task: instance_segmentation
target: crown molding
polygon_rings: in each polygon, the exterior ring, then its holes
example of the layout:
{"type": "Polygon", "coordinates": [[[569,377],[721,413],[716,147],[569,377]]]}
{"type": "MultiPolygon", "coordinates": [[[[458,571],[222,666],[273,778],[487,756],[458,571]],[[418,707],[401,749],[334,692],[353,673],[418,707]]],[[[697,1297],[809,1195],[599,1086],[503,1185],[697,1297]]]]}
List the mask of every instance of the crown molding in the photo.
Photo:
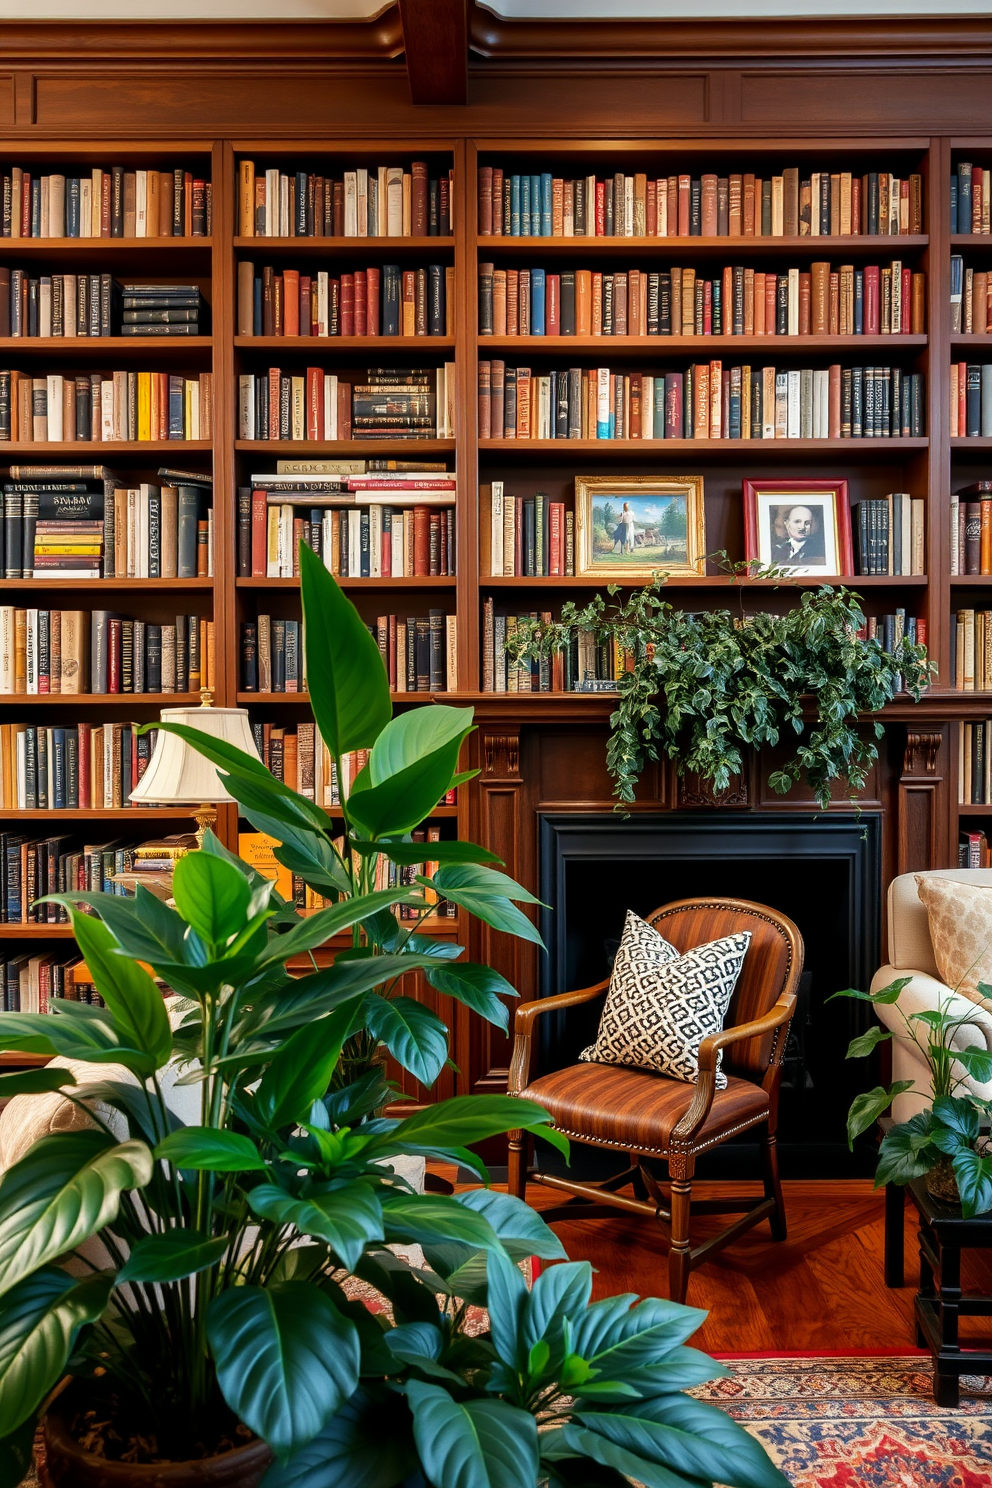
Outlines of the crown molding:
{"type": "Polygon", "coordinates": [[[247,62],[370,63],[391,61],[403,54],[403,37],[398,8],[395,4],[368,21],[257,20],[244,22],[190,21],[69,22],[62,20],[0,21],[0,56],[5,64],[151,62],[167,60],[207,64],[214,70],[218,64],[247,62]]]}

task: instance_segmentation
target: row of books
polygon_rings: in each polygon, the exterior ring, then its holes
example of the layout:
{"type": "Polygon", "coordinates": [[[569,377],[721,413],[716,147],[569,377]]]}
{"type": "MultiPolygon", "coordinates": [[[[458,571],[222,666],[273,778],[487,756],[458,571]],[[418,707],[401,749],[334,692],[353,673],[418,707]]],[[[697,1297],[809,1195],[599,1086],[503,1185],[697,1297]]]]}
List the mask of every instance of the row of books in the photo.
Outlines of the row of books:
{"type": "Polygon", "coordinates": [[[854,503],[853,543],[856,574],[866,576],[911,576],[925,574],[925,501],[921,498],[913,498],[907,493],[892,493],[883,498],[867,499],[854,503]]]}
{"type": "Polygon", "coordinates": [[[43,809],[60,810],[121,808],[129,805],[129,796],[146,768],[153,746],[153,733],[139,734],[137,724],[122,722],[95,723],[82,721],[72,724],[0,723],[0,762],[3,786],[3,809],[43,809]]]}
{"type": "MultiPolygon", "coordinates": [[[[959,749],[958,800],[959,805],[992,805],[992,718],[972,722],[966,721],[959,724],[958,745],[959,749]]],[[[981,841],[976,845],[980,854],[987,859],[988,847],[984,834],[963,833],[962,842],[968,839],[969,860],[960,865],[966,867],[988,867],[988,861],[970,862],[971,837],[980,837],[981,841]]]]}
{"type": "Polygon", "coordinates": [[[284,172],[276,168],[257,169],[254,161],[243,158],[238,165],[239,205],[239,233],[241,237],[405,237],[450,236],[452,229],[453,173],[432,171],[425,161],[413,161],[408,171],[401,166],[381,166],[345,171],[340,179],[305,171],[284,172]]]}
{"type": "MultiPolygon", "coordinates": [[[[100,470],[104,467],[53,467],[69,473],[46,480],[12,479],[3,485],[3,528],[0,537],[0,572],[8,579],[54,577],[69,579],[111,577],[145,578],[208,577],[213,573],[213,515],[208,487],[186,480],[183,484],[126,488],[108,473],[107,478],[73,479],[72,472],[100,470]]],[[[12,467],[28,475],[35,474],[30,467],[12,467]]]]}
{"type": "Polygon", "coordinates": [[[968,162],[959,162],[950,177],[950,233],[977,234],[988,235],[992,229],[992,173],[988,170],[968,162]]]}
{"type": "Polygon", "coordinates": [[[925,431],[923,374],[907,373],[898,367],[812,368],[783,370],[772,367],[725,367],[720,360],[691,366],[684,372],[623,374],[604,368],[568,368],[535,375],[529,367],[513,368],[495,360],[479,362],[478,422],[480,439],[568,440],[753,438],[758,439],[880,438],[921,436],[925,431]]]}
{"type": "Polygon", "coordinates": [[[949,530],[950,534],[950,576],[975,575],[992,575],[992,481],[984,480],[975,482],[950,496],[949,530]]]}
{"type": "Polygon", "coordinates": [[[3,172],[0,187],[0,235],[7,238],[94,238],[209,237],[212,230],[212,190],[210,181],[180,167],[168,172],[151,169],[129,170],[121,165],[110,165],[79,176],[56,173],[39,176],[22,167],[14,166],[3,172]]]}
{"type": "Polygon", "coordinates": [[[3,1011],[49,1013],[51,998],[72,1000],[96,1007],[106,1007],[104,1001],[89,978],[88,970],[80,957],[62,952],[26,952],[0,961],[0,991],[3,1011]]]}
{"type": "Polygon", "coordinates": [[[951,364],[949,384],[950,406],[950,433],[952,437],[992,437],[992,364],[970,364],[962,362],[951,364]]]}
{"type": "Polygon", "coordinates": [[[950,287],[951,333],[985,333],[992,330],[992,276],[987,272],[964,267],[963,258],[958,254],[952,254],[950,287]]]}
{"type": "Polygon", "coordinates": [[[957,609],[950,631],[950,673],[955,691],[992,691],[992,611],[967,608],[957,609]]]}
{"type": "Polygon", "coordinates": [[[480,488],[480,569],[484,577],[574,576],[574,513],[562,502],[551,500],[546,493],[538,492],[532,497],[514,496],[504,491],[504,481],[495,481],[480,488]]]}
{"type": "Polygon", "coordinates": [[[117,873],[129,872],[135,860],[135,845],[117,841],[101,844],[79,844],[76,836],[69,834],[34,839],[12,832],[0,833],[0,866],[2,870],[2,889],[0,893],[0,923],[43,924],[68,923],[68,915],[61,905],[36,903],[42,896],[74,890],[124,895],[124,889],[113,881],[117,873]]]}
{"type": "Polygon", "coordinates": [[[333,575],[349,578],[397,578],[453,576],[456,571],[455,509],[451,507],[408,506],[400,509],[385,505],[301,511],[293,504],[273,505],[266,500],[272,493],[252,492],[253,509],[250,577],[291,578],[300,576],[299,547],[302,541],[320,557],[333,575]],[[255,518],[261,507],[261,521],[255,518]]]}
{"type": "Polygon", "coordinates": [[[0,442],[34,443],[92,441],[140,442],[170,440],[210,440],[213,436],[213,396],[212,373],[206,372],[190,378],[165,372],[129,371],[35,375],[12,370],[0,372],[0,442]]]}
{"type": "Polygon", "coordinates": [[[747,236],[774,237],[923,233],[923,181],[918,173],[903,179],[890,173],[812,172],[807,176],[794,166],[766,179],[751,173],[651,176],[643,173],[567,178],[548,172],[521,174],[498,166],[482,165],[478,174],[479,233],[484,236],[529,236],[686,237],[747,236]]]}
{"type": "Polygon", "coordinates": [[[202,299],[198,286],[121,284],[108,273],[63,273],[31,277],[24,269],[0,267],[0,337],[65,339],[147,335],[198,334],[202,299]]]}
{"type": "MultiPolygon", "coordinates": [[[[368,628],[379,645],[392,692],[440,692],[457,690],[457,640],[456,617],[434,608],[427,615],[413,616],[381,615],[368,628]]],[[[256,621],[241,622],[241,691],[264,693],[305,691],[299,621],[259,615],[256,621]]]]}
{"type": "Polygon", "coordinates": [[[992,864],[992,853],[985,833],[980,831],[960,833],[958,852],[958,866],[964,868],[989,868],[992,864]]]}
{"type": "Polygon", "coordinates": [[[455,363],[446,363],[441,368],[368,368],[364,380],[351,383],[319,368],[307,368],[305,374],[291,374],[274,367],[261,374],[239,375],[239,438],[246,440],[432,439],[453,437],[455,363]]]}
{"type": "Polygon", "coordinates": [[[197,615],[176,615],[173,623],[153,623],[105,610],[92,611],[28,609],[0,605],[0,695],[84,694],[88,695],[197,692],[216,683],[216,659],[213,621],[197,615]]]}
{"type": "Polygon", "coordinates": [[[551,273],[541,268],[519,270],[482,262],[479,267],[479,336],[821,335],[904,334],[922,332],[925,327],[925,274],[913,272],[896,259],[888,267],[843,265],[834,271],[828,262],[813,262],[809,271],[761,272],[743,266],[725,267],[719,277],[707,277],[693,269],[676,267],[664,272],[631,271],[608,273],[580,270],[551,273]]]}
{"type": "Polygon", "coordinates": [[[243,261],[238,264],[237,295],[237,334],[245,336],[383,336],[449,336],[453,334],[454,266],[434,265],[405,271],[398,265],[371,266],[335,277],[322,270],[312,274],[287,267],[280,273],[267,266],[257,275],[254,263],[243,261]]]}

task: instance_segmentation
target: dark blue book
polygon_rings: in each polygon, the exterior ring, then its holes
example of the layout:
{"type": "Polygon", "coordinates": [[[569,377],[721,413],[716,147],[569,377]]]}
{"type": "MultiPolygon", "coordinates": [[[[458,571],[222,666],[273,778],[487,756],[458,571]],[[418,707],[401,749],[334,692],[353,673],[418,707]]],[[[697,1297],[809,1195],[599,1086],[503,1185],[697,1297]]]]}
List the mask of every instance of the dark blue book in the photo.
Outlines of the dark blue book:
{"type": "Polygon", "coordinates": [[[530,235],[535,236],[541,235],[541,175],[533,174],[530,178],[530,235]]]}
{"type": "Polygon", "coordinates": [[[382,295],[381,316],[381,335],[386,336],[398,336],[400,332],[401,294],[401,270],[399,265],[391,264],[384,264],[382,270],[381,291],[382,295]]]}
{"type": "Polygon", "coordinates": [[[80,238],[80,179],[76,177],[69,177],[66,181],[65,212],[66,216],[65,229],[65,237],[80,238]]]}
{"type": "Polygon", "coordinates": [[[67,788],[66,729],[62,727],[54,727],[51,732],[51,741],[52,759],[51,766],[53,799],[51,805],[54,810],[67,809],[67,788]]]}
{"type": "Polygon", "coordinates": [[[255,277],[253,281],[253,335],[258,336],[263,335],[263,281],[261,277],[255,277]]]}
{"type": "Polygon", "coordinates": [[[531,295],[530,299],[531,311],[531,334],[537,336],[544,336],[546,332],[545,309],[546,275],[545,269],[535,268],[531,270],[531,295]]]}

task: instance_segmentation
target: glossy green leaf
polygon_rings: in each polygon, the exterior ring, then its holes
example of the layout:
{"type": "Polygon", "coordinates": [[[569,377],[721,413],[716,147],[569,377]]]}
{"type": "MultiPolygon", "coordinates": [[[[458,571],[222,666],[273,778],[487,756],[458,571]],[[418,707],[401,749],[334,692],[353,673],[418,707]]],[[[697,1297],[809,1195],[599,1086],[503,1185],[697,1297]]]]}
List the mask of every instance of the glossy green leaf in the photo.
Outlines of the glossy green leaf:
{"type": "Polygon", "coordinates": [[[788,1488],[789,1480],[776,1468],[759,1441],[719,1408],[684,1396],[670,1394],[608,1412],[577,1412],[575,1419],[580,1424],[642,1460],[670,1470],[690,1480],[719,1481],[737,1488],[788,1488]]]}
{"type": "Polygon", "coordinates": [[[932,1115],[926,1109],[904,1122],[892,1127],[884,1136],[879,1149],[879,1158],[875,1179],[876,1188],[892,1182],[901,1184],[922,1176],[932,1168],[939,1154],[932,1142],[932,1115]]]}
{"type": "Polygon", "coordinates": [[[251,894],[250,884],[245,875],[225,860],[212,855],[195,852],[186,855],[176,863],[173,878],[173,893],[178,911],[207,944],[224,947],[245,925],[251,894]]]}
{"type": "Polygon", "coordinates": [[[70,911],[82,903],[94,908],[124,951],[129,955],[153,965],[162,959],[183,961],[185,953],[184,943],[186,927],[180,915],[139,884],[134,898],[102,892],[82,892],[53,894],[40,901],[60,903],[70,911]]]}
{"type": "Polygon", "coordinates": [[[51,1092],[69,1086],[76,1086],[77,1076],[67,1069],[53,1066],[43,1066],[35,1069],[17,1070],[0,1075],[0,1101],[18,1095],[27,1095],[51,1092]]]}
{"type": "Polygon", "coordinates": [[[262,1488],[393,1488],[410,1480],[416,1465],[410,1416],[405,1400],[393,1393],[360,1387],[316,1437],[285,1464],[275,1463],[263,1480],[262,1488]]]}
{"type": "Polygon", "coordinates": [[[271,1184],[259,1184],[249,1194],[249,1205],[254,1213],[279,1225],[292,1224],[299,1232],[327,1241],[342,1265],[351,1270],[355,1268],[365,1246],[384,1239],[382,1210],[378,1194],[367,1180],[352,1180],[323,1193],[313,1192],[297,1199],[271,1184]]]}
{"type": "Polygon", "coordinates": [[[543,947],[543,941],[535,926],[498,886],[500,880],[513,887],[512,898],[536,903],[535,898],[505,875],[483,865],[445,865],[429,880],[418,876],[418,882],[428,883],[445,898],[465,909],[496,929],[543,947]]]}
{"type": "Polygon", "coordinates": [[[452,743],[461,743],[473,727],[474,710],[433,703],[407,711],[392,718],[379,735],[369,757],[368,767],[370,786],[377,786],[452,743]]]}
{"type": "Polygon", "coordinates": [[[436,885],[447,895],[449,889],[457,889],[483,896],[508,899],[512,901],[539,904],[539,900],[510,876],[486,865],[476,864],[457,864],[443,867],[434,876],[436,885]]]}
{"type": "Polygon", "coordinates": [[[456,1196],[457,1202],[483,1216],[489,1222],[511,1260],[522,1260],[533,1255],[548,1260],[567,1260],[567,1253],[560,1239],[529,1205],[512,1195],[494,1190],[481,1188],[461,1192],[456,1196]]]}
{"type": "Polygon", "coordinates": [[[895,1097],[913,1087],[913,1081],[897,1081],[886,1087],[877,1087],[856,1097],[852,1103],[848,1113],[847,1128],[849,1147],[853,1150],[854,1141],[859,1135],[873,1126],[880,1116],[887,1111],[895,1097]]]}
{"type": "Polygon", "coordinates": [[[394,890],[379,891],[347,900],[309,915],[288,932],[273,939],[268,954],[258,962],[259,971],[271,964],[280,964],[301,953],[314,948],[381,909],[387,909],[396,904],[417,904],[423,896],[414,893],[394,890]]]}
{"type": "Polygon", "coordinates": [[[876,992],[864,992],[853,988],[843,989],[831,994],[825,999],[826,1003],[839,998],[853,999],[888,1005],[896,1003],[902,991],[912,979],[911,977],[902,977],[876,992]]]}
{"type": "Polygon", "coordinates": [[[934,1100],[932,1107],[935,1127],[939,1124],[949,1129],[962,1141],[971,1144],[977,1139],[980,1129],[980,1112],[970,1099],[963,1097],[941,1097],[934,1100]]]}
{"type": "Polygon", "coordinates": [[[360,1357],[358,1335],[353,1324],[342,1315],[325,1293],[305,1282],[288,1281],[263,1288],[245,1285],[215,1295],[207,1310],[207,1335],[223,1396],[237,1417],[266,1441],[277,1455],[284,1459],[314,1439],[357,1388],[360,1357]]]}
{"type": "Polygon", "coordinates": [[[992,1210],[992,1158],[979,1154],[969,1147],[957,1152],[953,1160],[953,1168],[961,1200],[962,1216],[966,1219],[992,1210]]]}
{"type": "Polygon", "coordinates": [[[426,1476],[435,1488],[534,1488],[538,1475],[538,1433],[534,1416],[501,1400],[469,1400],[459,1404],[442,1387],[412,1380],[406,1386],[407,1399],[413,1414],[414,1436],[426,1476]]]}
{"type": "Polygon", "coordinates": [[[224,1236],[209,1239],[195,1229],[175,1228],[143,1237],[135,1243],[125,1264],[117,1276],[117,1282],[166,1283],[196,1274],[214,1265],[225,1255],[230,1237],[224,1236]]]}
{"type": "Polygon", "coordinates": [[[167,1064],[172,1052],[172,1032],[161,992],[144,969],[119,951],[116,938],[103,922],[81,913],[73,912],[73,929],[77,943],[95,984],[104,1001],[123,1042],[146,1054],[148,1075],[167,1064]]]}
{"type": "Polygon", "coordinates": [[[429,815],[449,787],[456,768],[460,741],[455,739],[376,784],[371,784],[369,775],[364,771],[355,779],[348,804],[349,815],[372,837],[398,835],[414,829],[429,815]]]}
{"type": "Polygon", "coordinates": [[[23,1422],[33,1419],[46,1396],[61,1379],[80,1329],[103,1315],[114,1281],[106,1275],[87,1275],[82,1281],[58,1269],[46,1267],[21,1281],[0,1300],[0,1439],[12,1435],[23,1422]]]}
{"type": "Polygon", "coordinates": [[[437,1242],[456,1241],[484,1250],[502,1250],[494,1230],[485,1217],[460,1204],[454,1197],[432,1194],[412,1194],[399,1192],[381,1195],[381,1200],[385,1237],[388,1243],[408,1243],[431,1244],[437,1242]]]}
{"type": "Polygon", "coordinates": [[[253,1141],[248,1136],[228,1130],[208,1127],[183,1127],[169,1134],[155,1147],[155,1158],[169,1161],[177,1169],[217,1171],[265,1171],[266,1165],[253,1141]]]}
{"type": "Polygon", "coordinates": [[[300,544],[300,583],[304,622],[304,644],[308,689],[318,731],[333,756],[338,757],[354,749],[370,749],[389,721],[392,711],[388,680],[379,648],[357,611],[319,559],[306,544],[300,544]]]}
{"type": "Polygon", "coordinates": [[[117,1144],[97,1130],[53,1134],[40,1139],[0,1180],[0,1296],[10,1291],[21,1279],[80,1244],[116,1218],[122,1191],[145,1186],[152,1174],[152,1155],[145,1143],[133,1140],[117,1144]]]}
{"type": "Polygon", "coordinates": [[[502,998],[517,998],[518,993],[500,973],[490,966],[463,962],[452,963],[427,970],[427,981],[439,991],[453,997],[505,1032],[509,1025],[509,1011],[502,998]]]}
{"type": "Polygon", "coordinates": [[[472,843],[454,840],[443,840],[427,844],[387,839],[374,842],[362,842],[355,844],[356,850],[366,855],[381,853],[395,863],[402,865],[420,864],[427,858],[440,864],[449,863],[478,863],[489,864],[502,862],[497,855],[472,843]]]}
{"type": "Polygon", "coordinates": [[[850,1043],[846,1054],[847,1058],[867,1057],[882,1042],[890,1040],[893,1036],[891,1030],[878,1025],[874,1025],[862,1034],[854,1038],[850,1043]]]}
{"type": "Polygon", "coordinates": [[[705,1321],[706,1312],[663,1299],[647,1298],[631,1306],[633,1299],[629,1294],[592,1302],[576,1316],[569,1308],[572,1325],[572,1350],[598,1369],[606,1379],[624,1378],[625,1371],[655,1364],[688,1339],[705,1321]]]}
{"type": "MultiPolygon", "coordinates": [[[[400,1151],[406,1143],[448,1148],[463,1147],[515,1129],[534,1131],[550,1126],[551,1118],[537,1102],[510,1096],[488,1095],[456,1097],[424,1107],[398,1123],[394,1131],[376,1140],[372,1147],[388,1145],[392,1151],[400,1151]]],[[[549,1139],[560,1138],[560,1134],[551,1131],[549,1139]]]]}
{"type": "Polygon", "coordinates": [[[297,1125],[306,1118],[313,1103],[327,1091],[344,1043],[356,1025],[362,1000],[356,996],[330,1014],[298,1029],[288,1037],[275,1054],[255,1093],[255,1107],[262,1120],[275,1129],[290,1123],[297,1125]]]}
{"type": "Polygon", "coordinates": [[[367,998],[364,1007],[365,1020],[370,1034],[384,1044],[394,1059],[426,1087],[432,1086],[448,1058],[448,1033],[446,1025],[425,1005],[409,997],[382,998],[373,994],[367,998]]]}
{"type": "Polygon", "coordinates": [[[353,998],[409,972],[434,966],[437,958],[421,955],[387,954],[359,960],[337,958],[332,966],[300,978],[291,978],[272,995],[257,1000],[254,1014],[248,1021],[248,1026],[267,1036],[313,1022],[353,998]]]}
{"type": "Polygon", "coordinates": [[[953,1054],[954,1059],[961,1064],[969,1076],[979,1084],[985,1084],[992,1080],[992,1052],[979,1045],[974,1045],[961,1050],[955,1050],[953,1054]]]}

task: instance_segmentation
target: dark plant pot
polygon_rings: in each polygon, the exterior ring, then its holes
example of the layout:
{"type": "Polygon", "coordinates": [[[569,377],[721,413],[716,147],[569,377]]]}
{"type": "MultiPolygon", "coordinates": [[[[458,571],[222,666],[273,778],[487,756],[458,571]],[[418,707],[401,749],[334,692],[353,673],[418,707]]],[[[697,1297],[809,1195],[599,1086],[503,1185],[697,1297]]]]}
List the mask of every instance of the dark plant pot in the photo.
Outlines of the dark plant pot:
{"type": "Polygon", "coordinates": [[[257,1488],[273,1459],[269,1446],[259,1440],[212,1457],[194,1461],[157,1464],[133,1464],[109,1461],[83,1449],[70,1434],[60,1403],[57,1399],[43,1420],[45,1461],[40,1480],[50,1488],[257,1488]]]}
{"type": "Polygon", "coordinates": [[[925,1186],[930,1196],[944,1203],[956,1205],[960,1204],[960,1196],[951,1158],[946,1154],[941,1156],[925,1177],[925,1186]]]}

